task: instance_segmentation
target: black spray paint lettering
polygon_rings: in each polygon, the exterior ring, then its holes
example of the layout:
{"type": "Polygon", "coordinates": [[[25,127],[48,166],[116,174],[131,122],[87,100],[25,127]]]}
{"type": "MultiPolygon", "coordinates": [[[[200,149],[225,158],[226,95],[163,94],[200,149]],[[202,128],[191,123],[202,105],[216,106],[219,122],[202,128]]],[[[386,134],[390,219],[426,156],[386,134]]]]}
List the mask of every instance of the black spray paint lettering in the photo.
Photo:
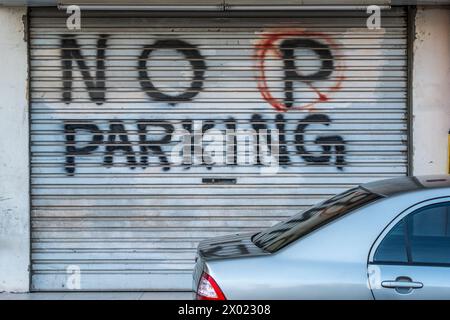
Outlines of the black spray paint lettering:
{"type": "MultiPolygon", "coordinates": [[[[174,125],[167,121],[157,120],[138,120],[135,124],[139,137],[138,142],[132,142],[124,124],[118,120],[110,121],[108,130],[103,131],[94,123],[65,123],[66,145],[66,172],[70,175],[74,174],[76,165],[76,156],[88,156],[105,144],[103,162],[104,167],[114,167],[114,157],[120,154],[126,156],[128,167],[133,169],[140,165],[144,170],[150,165],[149,156],[157,157],[159,166],[165,171],[170,170],[171,164],[168,158],[169,150],[164,151],[164,146],[168,146],[173,141],[174,125]],[[149,128],[155,128],[162,129],[163,133],[158,134],[158,138],[149,138],[149,128]],[[90,141],[77,142],[76,135],[81,134],[86,137],[86,132],[91,136],[90,141]],[[138,151],[134,151],[137,144],[138,151]]],[[[309,135],[307,128],[313,124],[328,126],[331,124],[331,120],[327,115],[321,114],[308,115],[304,120],[299,120],[294,132],[295,154],[299,155],[306,163],[318,165],[330,165],[334,155],[334,165],[341,171],[345,165],[346,143],[342,137],[338,135],[319,136],[315,138],[314,143],[322,148],[322,152],[312,152],[305,147],[305,135],[309,135]]],[[[214,164],[210,156],[205,152],[203,138],[205,133],[216,126],[216,122],[212,120],[204,122],[198,132],[194,130],[192,120],[186,120],[181,123],[188,136],[182,138],[189,143],[183,147],[183,159],[182,166],[186,169],[191,168],[193,163],[203,165],[211,170],[214,164]],[[192,156],[197,157],[192,161],[192,156]]],[[[281,166],[288,167],[292,162],[288,149],[284,115],[278,114],[275,119],[275,125],[278,130],[279,154],[279,162],[281,166]]],[[[226,139],[227,157],[232,165],[237,165],[237,144],[236,135],[233,134],[226,139]]],[[[248,122],[255,131],[268,130],[268,122],[259,114],[254,114],[248,122]]],[[[223,121],[225,126],[225,132],[236,132],[237,121],[231,117],[223,121]]],[[[262,163],[259,147],[262,142],[258,139],[254,141],[257,151],[257,165],[262,163]]],[[[271,133],[267,137],[267,145],[269,149],[272,142],[271,133]]]]}
{"type": "MultiPolygon", "coordinates": [[[[297,151],[301,156],[305,162],[313,164],[330,164],[331,158],[331,154],[335,153],[335,165],[338,169],[342,170],[345,165],[345,142],[343,138],[338,135],[323,136],[315,138],[315,144],[320,145],[323,151],[322,155],[314,155],[305,148],[304,143],[304,135],[307,127],[311,124],[322,124],[328,126],[331,124],[331,120],[326,114],[314,114],[308,116],[302,121],[300,121],[295,131],[294,136],[297,151]]],[[[290,156],[289,158],[285,134],[285,121],[283,115],[279,114],[276,117],[275,122],[276,126],[279,131],[279,165],[286,166],[290,164],[290,156]]],[[[254,114],[251,119],[252,126],[255,131],[266,130],[268,128],[264,119],[258,114],[254,114]]],[[[258,149],[257,156],[257,164],[261,164],[260,159],[260,150],[258,149]]],[[[271,136],[268,134],[268,145],[270,150],[271,142],[271,136]]],[[[258,139],[256,148],[259,148],[261,142],[258,139]]]]}
{"type": "Polygon", "coordinates": [[[114,166],[114,158],[118,153],[126,155],[128,168],[134,169],[138,166],[137,157],[140,156],[139,164],[144,168],[148,166],[148,157],[151,155],[158,157],[160,166],[165,170],[170,170],[169,162],[161,146],[170,143],[174,129],[173,125],[166,122],[157,122],[150,120],[140,120],[138,124],[140,154],[136,154],[133,149],[133,145],[123,123],[118,120],[110,121],[109,128],[105,133],[96,124],[83,122],[84,123],[69,123],[65,124],[66,148],[66,158],[65,169],[68,175],[73,175],[75,172],[77,156],[87,156],[98,150],[101,146],[105,145],[103,161],[103,165],[109,168],[114,166]],[[147,129],[149,126],[160,127],[164,129],[166,133],[161,139],[147,140],[147,129]],[[76,138],[77,134],[81,134],[86,137],[86,133],[91,134],[91,140],[86,142],[77,143],[76,138]],[[106,140],[103,138],[106,133],[106,140]]]}
{"type": "MultiPolygon", "coordinates": [[[[196,47],[183,40],[158,40],[152,46],[145,46],[139,58],[139,83],[150,98],[159,101],[165,101],[172,105],[178,102],[191,100],[202,91],[206,66],[205,59],[196,47]],[[147,63],[153,51],[158,49],[172,49],[181,52],[190,63],[194,74],[190,87],[184,92],[175,96],[168,95],[158,90],[153,84],[147,71],[147,63]]],[[[126,155],[128,167],[133,168],[139,165],[145,168],[149,165],[148,156],[156,156],[163,170],[170,170],[170,163],[162,147],[170,143],[174,129],[173,125],[165,121],[150,121],[140,121],[137,125],[139,136],[139,145],[138,160],[123,124],[119,121],[111,123],[104,142],[103,134],[95,124],[66,124],[65,128],[67,140],[66,157],[66,172],[72,175],[75,171],[75,157],[89,154],[106,143],[103,165],[110,167],[114,165],[114,158],[118,152],[126,155]],[[147,139],[147,129],[151,126],[158,126],[164,129],[166,134],[161,139],[147,139]],[[92,140],[86,145],[79,146],[76,142],[76,133],[82,131],[92,132],[92,140]]],[[[280,46],[285,70],[285,105],[291,107],[293,103],[293,82],[298,81],[307,83],[328,78],[334,69],[333,57],[328,46],[314,40],[301,38],[284,40],[280,46]],[[321,62],[320,68],[315,74],[303,75],[296,70],[294,48],[305,48],[315,51],[321,62]]],[[[74,62],[80,71],[91,100],[101,105],[105,100],[105,53],[108,35],[100,35],[97,44],[97,64],[95,77],[91,75],[91,71],[86,63],[76,39],[63,35],[62,42],[64,100],[67,104],[72,101],[72,86],[74,62]]],[[[309,116],[298,124],[295,134],[296,150],[307,163],[322,164],[329,164],[334,152],[336,168],[342,169],[345,164],[345,140],[338,135],[317,137],[315,143],[322,147],[323,153],[318,155],[306,150],[304,143],[304,134],[309,123],[321,123],[327,126],[332,122],[326,115],[317,114],[309,116]]],[[[201,164],[211,169],[212,160],[203,151],[197,152],[196,148],[202,148],[201,141],[203,133],[215,126],[215,122],[211,120],[204,123],[200,135],[193,135],[192,120],[185,120],[182,125],[191,135],[191,154],[201,154],[201,164]]],[[[281,165],[285,166],[291,163],[286,140],[285,120],[283,114],[277,114],[275,121],[276,128],[279,132],[280,157],[279,161],[281,165]]],[[[227,164],[237,165],[237,141],[235,135],[231,135],[227,152],[227,164]]],[[[250,120],[252,128],[258,132],[268,129],[266,121],[258,114],[254,114],[250,120]]],[[[237,121],[232,117],[224,121],[227,131],[235,132],[237,121]]],[[[257,135],[257,164],[261,164],[259,135],[257,135]]],[[[267,144],[270,150],[271,143],[269,134],[267,144]]],[[[191,163],[185,162],[186,168],[190,168],[191,163]]]]}
{"type": "Polygon", "coordinates": [[[330,164],[332,149],[334,147],[334,152],[336,156],[335,165],[338,169],[342,170],[345,163],[344,154],[345,156],[345,142],[342,137],[337,135],[330,136],[316,137],[315,143],[321,146],[323,150],[323,155],[313,155],[311,152],[307,151],[304,145],[304,139],[305,129],[312,123],[322,124],[326,126],[330,125],[331,121],[327,115],[321,114],[308,115],[301,123],[299,123],[295,131],[295,139],[298,152],[306,162],[317,164],[330,164]]]}
{"type": "MultiPolygon", "coordinates": [[[[202,145],[202,164],[209,164],[207,167],[208,171],[212,169],[211,164],[213,164],[213,162],[209,154],[205,153],[202,145]]],[[[205,133],[205,132],[215,127],[215,122],[211,120],[207,120],[202,127],[202,136],[198,138],[200,141],[205,133]]],[[[202,143],[201,141],[199,142],[202,143]]]]}
{"type": "MultiPolygon", "coordinates": [[[[178,102],[190,101],[202,91],[206,66],[205,59],[197,48],[193,45],[182,40],[174,39],[158,40],[153,45],[145,46],[138,60],[139,76],[139,83],[148,96],[156,101],[165,101],[172,105],[178,102]],[[193,77],[189,88],[179,95],[174,96],[163,93],[154,85],[149,76],[147,69],[147,63],[152,52],[158,49],[172,49],[181,52],[191,65],[193,70],[193,77]]],[[[70,35],[62,35],[61,44],[61,50],[63,92],[63,101],[69,104],[72,100],[72,89],[74,62],[76,64],[81,74],[91,100],[99,105],[105,102],[105,94],[106,90],[105,81],[105,63],[108,35],[100,35],[97,41],[97,48],[95,76],[91,75],[91,71],[87,64],[76,39],[70,35]]]]}
{"type": "Polygon", "coordinates": [[[110,124],[109,129],[107,142],[105,155],[104,159],[104,163],[106,167],[111,167],[113,164],[113,158],[117,151],[125,154],[127,158],[127,163],[132,169],[136,169],[136,157],[133,150],[133,147],[128,138],[127,132],[122,122],[120,121],[116,121],[110,124]]]}
{"type": "Polygon", "coordinates": [[[184,41],[175,39],[176,40],[159,40],[150,46],[145,46],[139,59],[139,79],[141,87],[147,94],[150,97],[156,101],[165,101],[172,105],[173,105],[177,102],[190,101],[203,90],[204,75],[206,68],[205,60],[201,53],[195,46],[184,41]],[[174,96],[165,94],[155,87],[149,76],[147,69],[147,62],[152,52],[158,49],[172,49],[181,52],[190,63],[193,70],[193,78],[189,88],[179,95],[174,96]]]}
{"type": "Polygon", "coordinates": [[[148,155],[152,154],[158,157],[161,165],[164,171],[170,170],[170,165],[167,157],[162,148],[162,146],[171,142],[174,129],[173,125],[166,121],[160,121],[149,120],[145,121],[140,121],[138,125],[139,139],[139,143],[141,155],[141,166],[145,169],[148,165],[148,155]],[[159,127],[164,129],[165,134],[161,139],[156,139],[148,140],[147,133],[148,127],[159,127]]]}
{"type": "Polygon", "coordinates": [[[94,124],[76,123],[67,123],[64,127],[65,134],[66,138],[66,162],[65,167],[66,171],[69,175],[73,175],[75,171],[75,156],[89,155],[99,147],[103,142],[103,135],[98,126],[94,124]],[[76,139],[76,134],[80,132],[88,132],[92,134],[92,138],[90,142],[89,142],[83,146],[77,146],[76,139]]]}
{"type": "Polygon", "coordinates": [[[73,63],[76,62],[88,91],[90,97],[92,101],[100,105],[105,101],[105,51],[107,47],[107,35],[100,35],[97,44],[97,62],[95,76],[94,78],[91,74],[90,69],[87,65],[82,54],[79,46],[77,40],[70,36],[62,36],[61,44],[62,48],[61,53],[63,73],[63,101],[66,103],[70,103],[72,99],[73,63]]]}
{"type": "Polygon", "coordinates": [[[303,38],[301,39],[291,39],[283,41],[280,46],[284,65],[285,95],[285,100],[284,105],[288,108],[292,108],[294,101],[294,97],[293,93],[294,85],[294,81],[298,81],[308,83],[315,81],[327,79],[332,74],[334,67],[333,56],[329,47],[326,45],[315,40],[303,38]],[[296,70],[295,59],[295,48],[312,50],[319,57],[321,64],[319,70],[312,74],[307,75],[303,75],[296,70]]]}

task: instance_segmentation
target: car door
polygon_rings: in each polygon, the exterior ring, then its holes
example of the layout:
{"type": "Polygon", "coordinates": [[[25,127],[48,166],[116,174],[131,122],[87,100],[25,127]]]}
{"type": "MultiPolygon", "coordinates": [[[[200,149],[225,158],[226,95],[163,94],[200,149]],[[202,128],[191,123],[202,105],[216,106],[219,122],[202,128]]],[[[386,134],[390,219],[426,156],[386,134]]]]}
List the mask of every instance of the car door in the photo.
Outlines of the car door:
{"type": "Polygon", "coordinates": [[[401,215],[390,224],[375,243],[369,256],[368,272],[369,284],[375,299],[450,299],[450,198],[431,201],[416,207],[401,215]]]}

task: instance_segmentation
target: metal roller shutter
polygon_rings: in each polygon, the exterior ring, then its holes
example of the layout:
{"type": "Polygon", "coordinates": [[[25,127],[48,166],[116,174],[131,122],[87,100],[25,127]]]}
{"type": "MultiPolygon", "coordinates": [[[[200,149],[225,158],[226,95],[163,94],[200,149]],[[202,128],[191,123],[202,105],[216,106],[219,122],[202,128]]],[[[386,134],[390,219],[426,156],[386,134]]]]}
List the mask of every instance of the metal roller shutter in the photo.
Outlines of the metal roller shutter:
{"type": "Polygon", "coordinates": [[[158,17],[142,12],[132,14],[91,12],[82,14],[82,32],[66,30],[63,12],[32,9],[30,26],[32,197],[32,289],[37,290],[66,290],[73,270],[81,269],[81,290],[183,290],[191,287],[191,271],[197,243],[204,238],[266,227],[323,199],[360,183],[407,174],[407,40],[406,15],[403,9],[396,8],[382,13],[382,30],[367,30],[365,12],[301,12],[292,17],[158,17]],[[171,162],[170,148],[180,141],[177,130],[204,132],[212,127],[221,131],[266,128],[280,130],[274,140],[280,141],[280,168],[276,174],[262,173],[263,164],[245,165],[232,158],[228,164],[205,164],[203,158],[192,164],[171,162]]]}

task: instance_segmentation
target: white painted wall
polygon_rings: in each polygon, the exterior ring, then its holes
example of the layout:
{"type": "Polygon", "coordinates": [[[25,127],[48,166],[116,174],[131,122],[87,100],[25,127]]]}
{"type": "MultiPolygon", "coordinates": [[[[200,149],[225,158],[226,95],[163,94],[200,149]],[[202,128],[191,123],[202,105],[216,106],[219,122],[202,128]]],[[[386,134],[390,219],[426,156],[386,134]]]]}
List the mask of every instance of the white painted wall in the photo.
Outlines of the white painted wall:
{"type": "Polygon", "coordinates": [[[450,128],[450,9],[434,8],[418,8],[415,21],[416,25],[416,38],[414,42],[413,93],[413,173],[417,175],[422,174],[438,174],[447,173],[448,149],[447,135],[450,128]]]}
{"type": "Polygon", "coordinates": [[[27,81],[27,44],[25,40],[23,18],[27,12],[25,8],[0,8],[0,146],[0,291],[17,292],[25,292],[29,290],[29,259],[30,255],[29,242],[29,169],[27,81]]]}

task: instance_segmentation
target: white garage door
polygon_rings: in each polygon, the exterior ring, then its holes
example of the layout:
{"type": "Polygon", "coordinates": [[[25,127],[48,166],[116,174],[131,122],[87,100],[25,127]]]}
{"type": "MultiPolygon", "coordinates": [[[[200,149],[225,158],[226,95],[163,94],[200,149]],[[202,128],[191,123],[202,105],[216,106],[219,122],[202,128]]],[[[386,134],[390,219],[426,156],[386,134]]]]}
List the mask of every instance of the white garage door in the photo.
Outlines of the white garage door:
{"type": "Polygon", "coordinates": [[[407,32],[405,11],[393,8],[382,15],[381,30],[366,29],[366,12],[301,12],[292,17],[155,17],[148,13],[82,13],[82,31],[67,31],[64,12],[33,9],[30,26],[32,198],[32,290],[130,290],[189,289],[196,246],[204,238],[264,228],[321,200],[362,182],[406,174],[408,157],[407,72],[407,32]],[[221,162],[221,145],[227,157],[221,162]],[[181,141],[189,144],[178,150],[181,141]]]}

